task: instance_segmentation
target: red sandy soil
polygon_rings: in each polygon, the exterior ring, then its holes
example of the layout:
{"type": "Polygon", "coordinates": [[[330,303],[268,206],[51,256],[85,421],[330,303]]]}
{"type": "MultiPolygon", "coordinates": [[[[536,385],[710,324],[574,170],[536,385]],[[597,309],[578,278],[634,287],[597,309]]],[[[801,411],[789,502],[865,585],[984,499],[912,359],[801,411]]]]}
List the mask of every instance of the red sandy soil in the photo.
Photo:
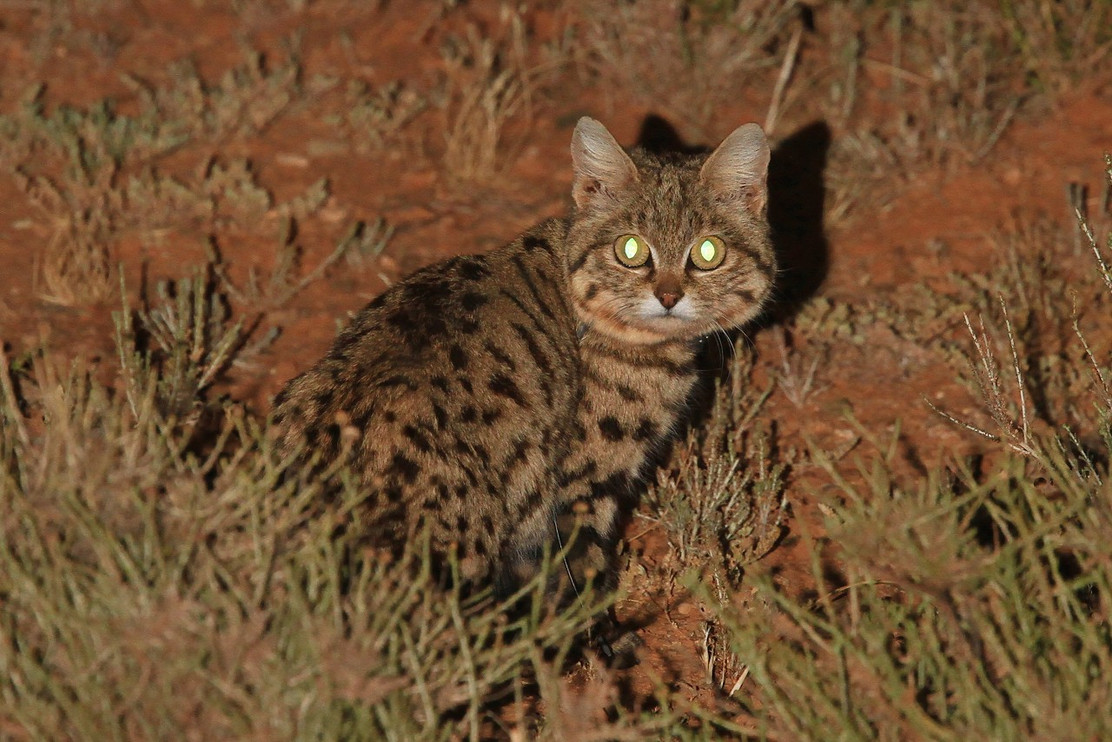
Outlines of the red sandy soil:
{"type": "MultiPolygon", "coordinates": [[[[649,108],[609,91],[576,88],[576,75],[566,74],[528,120],[514,120],[504,139],[515,146],[504,173],[482,185],[454,185],[442,172],[443,122],[435,111],[418,118],[388,152],[361,154],[351,151],[321,113],[336,110],[340,98],[331,92],[296,105],[258,135],[195,146],[189,151],[250,158],[261,183],[282,199],[327,176],[332,194],[320,215],[300,226],[307,266],[324,257],[353,220],[383,217],[397,229],[380,261],[362,269],[341,262],[327,276],[264,318],[284,330],[279,340],[249,367],[236,367],[220,390],[263,414],[282,385],[330,346],[337,324],[400,276],[444,256],[485,250],[507,241],[532,223],[565,210],[571,177],[568,147],[572,124],[581,113],[598,117],[625,143],[634,142],[649,108]]],[[[319,74],[361,79],[375,85],[402,78],[427,91],[443,67],[437,45],[455,19],[438,21],[426,4],[395,3],[382,12],[362,11],[356,3],[315,2],[302,12],[198,12],[191,3],[151,2],[113,6],[95,16],[73,15],[73,29],[52,34],[49,16],[32,9],[6,9],[0,19],[0,111],[11,111],[32,82],[46,81],[45,102],[84,105],[111,96],[125,112],[135,96],[119,77],[125,72],[150,80],[164,80],[166,64],[189,56],[210,79],[244,59],[237,40],[278,58],[282,40],[299,31],[304,82],[319,74]]],[[[1087,183],[1094,210],[1101,187],[1103,152],[1112,148],[1112,99],[1106,87],[1071,93],[1049,110],[1025,114],[1007,130],[989,157],[977,164],[917,170],[880,209],[863,202],[825,238],[827,273],[816,294],[844,301],[889,300],[911,284],[957,272],[985,272],[1000,261],[991,235],[1014,224],[1015,215],[1045,213],[1067,225],[1066,184],[1087,183]]],[[[863,342],[835,346],[816,374],[816,389],[799,408],[777,391],[763,414],[776,422],[781,443],[802,448],[805,438],[837,449],[855,436],[840,411],[851,407],[864,425],[882,436],[900,421],[904,446],[927,463],[973,450],[981,443],[932,412],[920,398],[934,399],[956,415],[977,419],[981,408],[941,359],[879,324],[863,328],[863,342]]],[[[32,206],[13,177],[0,174],[0,338],[17,351],[44,343],[51,354],[114,361],[110,313],[119,307],[118,298],[100,306],[60,306],[41,299],[35,260],[51,234],[49,218],[32,206]]],[[[688,601],[634,594],[620,610],[636,613],[654,605],[656,616],[641,632],[646,647],[637,677],[663,676],[696,694],[706,692],[700,610],[688,601]]],[[[799,532],[821,533],[820,508],[834,493],[814,468],[802,463],[792,473],[787,537],[756,568],[776,570],[785,585],[809,584],[810,568],[799,532]]],[[[134,292],[145,263],[149,282],[186,275],[186,267],[203,262],[203,235],[178,232],[154,241],[141,236],[122,240],[115,249],[134,292]]],[[[272,256],[277,222],[262,223],[255,234],[220,235],[221,253],[238,274],[272,256]]],[[[700,143],[712,144],[741,121],[764,119],[762,105],[733,102],[700,143]]],[[[758,381],[766,380],[781,361],[775,329],[757,334],[758,381]]],[[[647,566],[664,558],[664,538],[650,534],[641,539],[647,566]]],[[[807,121],[788,121],[775,134],[787,139],[807,121]]],[[[640,534],[648,522],[634,518],[627,535],[640,534]]],[[[181,155],[182,168],[198,161],[181,155]]],[[[159,166],[174,169],[175,157],[159,166]]]]}

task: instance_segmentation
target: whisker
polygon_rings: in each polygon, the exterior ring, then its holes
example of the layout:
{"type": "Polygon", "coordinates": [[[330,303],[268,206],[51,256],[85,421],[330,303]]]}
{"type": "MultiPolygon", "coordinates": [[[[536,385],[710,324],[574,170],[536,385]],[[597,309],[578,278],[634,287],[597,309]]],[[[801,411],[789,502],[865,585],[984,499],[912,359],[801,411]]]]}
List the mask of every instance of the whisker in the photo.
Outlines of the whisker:
{"type": "MultiPolygon", "coordinates": [[[[736,352],[733,343],[729,342],[730,338],[728,332],[716,319],[712,318],[710,320],[715,329],[709,334],[717,344],[719,359],[723,362],[729,363],[733,358],[736,352]],[[729,346],[729,353],[725,350],[729,346]]],[[[716,372],[721,370],[721,366],[718,368],[705,368],[700,370],[716,372]]]]}

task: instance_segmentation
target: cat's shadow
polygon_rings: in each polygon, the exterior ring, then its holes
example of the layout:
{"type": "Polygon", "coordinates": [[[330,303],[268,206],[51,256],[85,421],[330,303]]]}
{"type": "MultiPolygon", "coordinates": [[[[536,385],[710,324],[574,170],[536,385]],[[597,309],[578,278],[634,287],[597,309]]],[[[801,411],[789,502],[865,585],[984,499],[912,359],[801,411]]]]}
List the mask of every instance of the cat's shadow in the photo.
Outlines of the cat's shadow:
{"type": "Polygon", "coordinates": [[[778,324],[790,319],[817,293],[827,276],[829,265],[829,246],[823,221],[825,202],[824,176],[831,140],[831,130],[825,122],[816,121],[801,128],[778,143],[771,156],[768,186],[769,190],[768,216],[780,270],[776,282],[774,302],[765,316],[765,324],[778,324]]]}

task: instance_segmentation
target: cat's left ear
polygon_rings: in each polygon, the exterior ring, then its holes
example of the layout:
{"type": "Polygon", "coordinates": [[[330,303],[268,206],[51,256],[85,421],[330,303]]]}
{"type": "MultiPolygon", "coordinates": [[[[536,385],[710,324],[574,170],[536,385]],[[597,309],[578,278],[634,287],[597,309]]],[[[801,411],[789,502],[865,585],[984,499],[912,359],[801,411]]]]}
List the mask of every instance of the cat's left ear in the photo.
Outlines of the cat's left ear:
{"type": "Polygon", "coordinates": [[[762,214],[767,206],[767,177],[770,152],[766,136],[759,125],[752,123],[740,126],[729,135],[707,159],[700,172],[700,177],[722,201],[740,201],[752,212],[762,214]]]}

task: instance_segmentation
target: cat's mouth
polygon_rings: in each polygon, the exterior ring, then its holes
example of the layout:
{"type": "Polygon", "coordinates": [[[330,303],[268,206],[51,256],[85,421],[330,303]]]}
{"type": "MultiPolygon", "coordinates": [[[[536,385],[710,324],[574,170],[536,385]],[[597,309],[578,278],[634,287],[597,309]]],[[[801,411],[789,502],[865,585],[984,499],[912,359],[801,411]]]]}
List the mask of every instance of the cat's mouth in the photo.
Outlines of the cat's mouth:
{"type": "Polygon", "coordinates": [[[698,319],[698,314],[687,297],[683,297],[671,307],[667,307],[654,296],[643,300],[640,306],[635,310],[641,319],[652,321],[658,320],[681,321],[691,322],[698,319]]]}
{"type": "Polygon", "coordinates": [[[602,334],[625,343],[642,345],[674,341],[690,341],[723,329],[723,325],[716,319],[693,312],[660,307],[652,310],[635,311],[621,318],[607,315],[596,315],[585,323],[587,327],[602,334]]]}
{"type": "Polygon", "coordinates": [[[718,326],[714,320],[703,317],[689,316],[677,313],[673,310],[664,310],[655,314],[641,317],[641,322],[646,328],[666,338],[670,337],[678,339],[687,338],[693,338],[713,332],[718,326]]]}
{"type": "Polygon", "coordinates": [[[580,338],[586,331],[592,331],[624,343],[641,345],[680,341],[685,342],[742,325],[751,320],[760,312],[761,301],[734,302],[728,307],[703,305],[690,296],[684,296],[668,307],[653,294],[623,305],[619,302],[603,301],[586,302],[578,307],[582,328],[580,338]]]}
{"type": "Polygon", "coordinates": [[[634,311],[638,323],[666,338],[684,339],[697,337],[712,332],[721,327],[717,318],[713,317],[703,308],[699,307],[688,297],[683,297],[671,306],[667,306],[653,295],[642,301],[634,311]]]}

